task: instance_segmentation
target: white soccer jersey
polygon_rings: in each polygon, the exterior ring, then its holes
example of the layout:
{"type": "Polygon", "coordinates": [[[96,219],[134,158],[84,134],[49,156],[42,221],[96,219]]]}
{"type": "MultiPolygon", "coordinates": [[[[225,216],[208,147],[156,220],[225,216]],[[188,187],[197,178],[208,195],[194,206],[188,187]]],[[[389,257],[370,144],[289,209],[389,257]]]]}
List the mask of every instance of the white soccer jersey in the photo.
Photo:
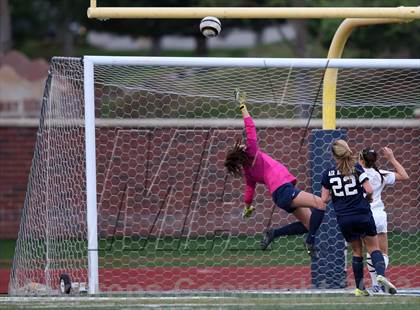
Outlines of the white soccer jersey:
{"type": "Polygon", "coordinates": [[[381,199],[381,195],[382,191],[386,185],[391,185],[395,183],[395,173],[390,171],[383,170],[379,170],[382,174],[384,179],[382,180],[381,175],[373,168],[363,168],[368,176],[371,185],[373,190],[373,200],[370,204],[372,209],[384,209],[384,205],[381,199]]]}

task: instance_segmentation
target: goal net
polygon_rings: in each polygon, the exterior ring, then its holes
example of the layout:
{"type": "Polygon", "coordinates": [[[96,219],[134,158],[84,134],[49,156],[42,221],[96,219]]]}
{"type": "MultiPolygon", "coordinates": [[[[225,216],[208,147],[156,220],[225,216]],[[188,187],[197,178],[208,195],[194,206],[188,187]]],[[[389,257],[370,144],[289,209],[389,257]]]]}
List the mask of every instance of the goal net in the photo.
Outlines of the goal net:
{"type": "MultiPolygon", "coordinates": [[[[334,136],[337,132],[345,137],[355,154],[369,146],[379,152],[381,147],[389,146],[410,176],[410,180],[398,183],[383,190],[383,199],[388,214],[389,264],[387,274],[399,289],[420,288],[420,226],[418,214],[420,197],[419,186],[420,121],[416,113],[420,107],[420,60],[356,60],[294,59],[236,59],[109,57],[85,57],[85,62],[75,58],[53,58],[43,100],[42,111],[8,292],[13,295],[60,294],[60,275],[68,275],[72,283],[71,295],[88,289],[89,293],[278,290],[326,289],[354,287],[346,246],[339,233],[331,233],[330,228],[335,225],[331,214],[325,218],[316,238],[316,248],[333,267],[319,268],[322,262],[311,261],[303,246],[305,235],[280,237],[264,252],[259,247],[265,229],[284,225],[297,221],[293,216],[276,207],[264,185],[258,185],[254,203],[257,212],[247,220],[242,219],[244,181],[228,176],[224,168],[224,156],[236,139],[243,136],[243,121],[233,97],[234,88],[240,88],[247,93],[248,108],[255,121],[261,149],[286,165],[297,178],[297,188],[319,194],[319,179],[324,167],[323,158],[331,151],[316,139],[317,133],[334,136]],[[338,68],[336,99],[337,131],[322,131],[323,77],[327,67],[338,68]],[[330,286],[327,279],[338,280],[330,286]]],[[[380,154],[379,168],[394,170],[380,154]]],[[[369,286],[369,276],[366,270],[365,281],[369,286]]]]}

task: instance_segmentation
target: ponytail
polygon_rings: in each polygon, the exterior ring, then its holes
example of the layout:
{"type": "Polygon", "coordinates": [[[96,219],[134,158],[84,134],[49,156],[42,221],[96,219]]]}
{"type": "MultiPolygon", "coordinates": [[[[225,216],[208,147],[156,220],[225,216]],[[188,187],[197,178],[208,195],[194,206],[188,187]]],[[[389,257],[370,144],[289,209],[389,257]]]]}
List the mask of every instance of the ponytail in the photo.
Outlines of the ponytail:
{"type": "Polygon", "coordinates": [[[346,141],[340,139],[335,141],[334,141],[332,145],[332,150],[334,157],[336,161],[337,169],[338,170],[340,171],[342,175],[347,175],[347,176],[355,174],[355,170],[354,165],[355,165],[355,161],[352,156],[353,154],[348,145],[346,141]]]}
{"type": "Polygon", "coordinates": [[[360,158],[364,160],[366,168],[372,168],[378,172],[381,177],[381,183],[385,182],[384,181],[384,175],[381,173],[376,165],[377,157],[378,157],[376,152],[375,150],[371,148],[366,148],[368,149],[363,149],[360,154],[360,158]]]}

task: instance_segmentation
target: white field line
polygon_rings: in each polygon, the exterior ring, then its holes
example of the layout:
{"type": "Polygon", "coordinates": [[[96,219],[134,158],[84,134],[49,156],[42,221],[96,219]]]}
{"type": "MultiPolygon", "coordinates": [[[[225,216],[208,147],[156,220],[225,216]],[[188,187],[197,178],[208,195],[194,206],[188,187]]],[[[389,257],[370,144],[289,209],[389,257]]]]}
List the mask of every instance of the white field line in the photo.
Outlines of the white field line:
{"type": "MultiPolygon", "coordinates": [[[[232,291],[217,292],[211,291],[189,291],[175,292],[177,291],[145,293],[148,296],[124,296],[124,294],[111,296],[77,296],[73,295],[63,296],[37,296],[33,297],[25,296],[8,296],[0,297],[0,305],[9,302],[39,302],[43,301],[54,302],[66,301],[77,302],[93,301],[100,302],[104,302],[141,301],[160,301],[203,300],[224,300],[247,299],[254,299],[261,298],[267,300],[274,299],[278,302],[283,299],[287,301],[303,298],[321,299],[330,297],[336,297],[333,295],[342,296],[345,298],[353,297],[353,289],[335,289],[327,290],[315,289],[313,290],[295,290],[291,291],[271,290],[260,291],[256,290],[232,291]],[[313,295],[303,297],[300,295],[313,295]],[[290,296],[290,298],[285,298],[285,296],[290,296]]],[[[398,297],[411,297],[416,298],[420,296],[420,288],[416,289],[400,289],[397,295],[380,295],[379,298],[389,298],[389,302],[385,301],[378,301],[377,298],[364,298],[362,304],[370,303],[368,301],[374,301],[388,303],[395,303],[398,297]]],[[[352,302],[348,304],[358,304],[358,302],[352,302]]],[[[346,304],[345,302],[335,303],[336,304],[346,304]]]]}

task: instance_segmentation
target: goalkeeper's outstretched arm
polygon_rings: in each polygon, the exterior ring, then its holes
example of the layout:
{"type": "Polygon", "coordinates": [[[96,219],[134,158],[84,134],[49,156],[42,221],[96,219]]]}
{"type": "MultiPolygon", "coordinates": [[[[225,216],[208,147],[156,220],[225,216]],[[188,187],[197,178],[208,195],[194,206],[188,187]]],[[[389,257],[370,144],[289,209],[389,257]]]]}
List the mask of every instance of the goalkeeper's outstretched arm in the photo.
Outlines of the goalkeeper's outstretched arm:
{"type": "Polygon", "coordinates": [[[245,102],[244,102],[240,103],[240,104],[239,108],[242,113],[242,115],[244,119],[248,117],[250,117],[250,115],[247,109],[245,102]]]}
{"type": "Polygon", "coordinates": [[[258,150],[258,143],[257,134],[256,130],[255,125],[247,109],[246,104],[246,93],[236,88],[235,93],[235,99],[239,104],[239,110],[241,111],[244,121],[245,128],[246,134],[246,151],[249,156],[253,158],[255,157],[258,150]]]}
{"type": "Polygon", "coordinates": [[[239,104],[239,109],[242,113],[243,118],[246,119],[244,118],[250,117],[250,115],[247,109],[246,104],[246,94],[245,92],[240,90],[241,89],[235,89],[234,93],[235,97],[235,99],[239,104]]]}
{"type": "MultiPolygon", "coordinates": [[[[236,88],[234,92],[235,99],[239,105],[239,110],[241,111],[244,121],[246,132],[246,148],[242,148],[241,151],[246,155],[247,159],[247,163],[244,164],[249,167],[253,158],[255,157],[257,149],[257,142],[256,131],[255,126],[249,113],[246,106],[246,93],[236,88]]],[[[250,217],[255,209],[255,207],[251,205],[255,191],[256,182],[250,179],[245,175],[245,179],[246,187],[244,196],[245,206],[242,213],[242,217],[246,218],[250,217]]]]}

